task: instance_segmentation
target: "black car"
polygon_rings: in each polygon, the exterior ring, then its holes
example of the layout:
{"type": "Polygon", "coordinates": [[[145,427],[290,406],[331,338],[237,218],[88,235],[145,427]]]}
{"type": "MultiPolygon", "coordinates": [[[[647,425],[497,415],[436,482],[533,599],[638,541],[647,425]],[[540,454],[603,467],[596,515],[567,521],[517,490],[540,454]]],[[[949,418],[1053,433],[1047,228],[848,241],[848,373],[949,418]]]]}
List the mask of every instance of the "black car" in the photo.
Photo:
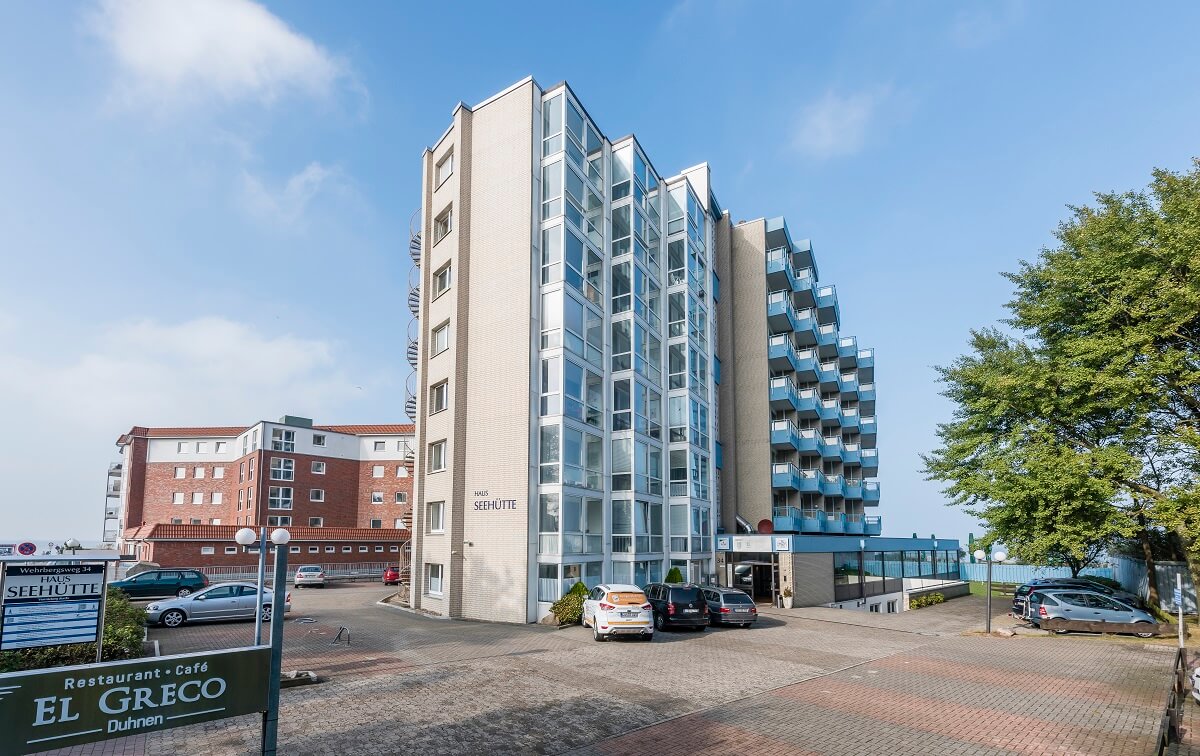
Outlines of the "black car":
{"type": "Polygon", "coordinates": [[[734,588],[716,587],[706,587],[701,590],[707,602],[710,621],[712,625],[725,624],[748,627],[756,621],[758,617],[756,605],[753,600],[746,592],[734,588]]]}
{"type": "Polygon", "coordinates": [[[141,572],[123,580],[111,582],[109,587],[118,588],[131,598],[160,598],[170,596],[184,597],[209,586],[209,579],[201,572],[194,569],[154,569],[141,572]]]}
{"type": "Polygon", "coordinates": [[[656,629],[660,631],[673,627],[689,627],[702,633],[709,623],[708,607],[700,586],[688,583],[652,583],[645,587],[646,598],[651,605],[656,629]]]}
{"type": "Polygon", "coordinates": [[[1096,592],[1115,599],[1136,608],[1144,608],[1144,600],[1130,593],[1084,578],[1042,578],[1033,580],[1018,587],[1014,592],[1012,611],[1015,616],[1024,616],[1028,595],[1033,591],[1041,589],[1079,589],[1096,592]]]}

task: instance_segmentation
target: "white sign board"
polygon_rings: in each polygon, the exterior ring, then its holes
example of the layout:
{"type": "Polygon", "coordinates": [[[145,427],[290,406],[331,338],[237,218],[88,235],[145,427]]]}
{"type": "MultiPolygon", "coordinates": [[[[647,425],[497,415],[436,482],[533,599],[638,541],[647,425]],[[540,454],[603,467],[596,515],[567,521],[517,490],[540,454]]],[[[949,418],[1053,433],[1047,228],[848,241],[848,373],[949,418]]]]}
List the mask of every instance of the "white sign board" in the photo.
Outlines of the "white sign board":
{"type": "Polygon", "coordinates": [[[94,642],[98,640],[101,629],[101,600],[104,587],[104,566],[92,564],[60,566],[10,564],[5,565],[2,597],[0,595],[0,650],[94,642]]]}

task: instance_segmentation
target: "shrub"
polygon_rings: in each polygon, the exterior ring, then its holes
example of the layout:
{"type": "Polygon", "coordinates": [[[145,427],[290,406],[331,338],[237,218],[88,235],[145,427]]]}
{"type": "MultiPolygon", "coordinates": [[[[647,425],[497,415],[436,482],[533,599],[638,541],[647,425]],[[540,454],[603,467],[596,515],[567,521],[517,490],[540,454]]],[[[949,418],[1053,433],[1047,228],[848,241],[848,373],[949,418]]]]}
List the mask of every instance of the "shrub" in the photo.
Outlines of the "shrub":
{"type": "Polygon", "coordinates": [[[582,593],[577,593],[574,588],[551,606],[551,612],[555,617],[560,625],[577,624],[581,621],[584,601],[586,597],[586,590],[582,593]]]}
{"type": "Polygon", "coordinates": [[[793,593],[790,586],[785,586],[782,591],[782,597],[789,598],[793,596],[793,593]]]}
{"type": "Polygon", "coordinates": [[[667,574],[664,582],[671,583],[681,583],[685,581],[682,574],[678,567],[672,567],[667,574]]]}
{"type": "Polygon", "coordinates": [[[577,581],[572,587],[569,592],[571,594],[577,594],[585,596],[590,592],[584,583],[577,581]]]}
{"type": "Polygon", "coordinates": [[[945,601],[944,595],[937,592],[933,593],[912,597],[909,602],[910,609],[917,609],[942,603],[945,601]]]}
{"type": "MultiPolygon", "coordinates": [[[[102,661],[113,661],[141,657],[145,615],[144,610],[132,605],[124,593],[118,589],[109,587],[106,598],[102,661]]],[[[96,643],[60,645],[0,652],[0,672],[11,672],[92,663],[96,661],[96,643]]]]}

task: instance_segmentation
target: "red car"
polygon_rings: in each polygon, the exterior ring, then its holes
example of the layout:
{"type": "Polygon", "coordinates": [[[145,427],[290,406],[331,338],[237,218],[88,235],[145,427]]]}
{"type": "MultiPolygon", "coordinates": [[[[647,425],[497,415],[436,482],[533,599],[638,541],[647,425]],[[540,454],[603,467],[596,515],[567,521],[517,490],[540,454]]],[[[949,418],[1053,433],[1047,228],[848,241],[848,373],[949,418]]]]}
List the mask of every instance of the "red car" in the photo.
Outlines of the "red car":
{"type": "Polygon", "coordinates": [[[400,582],[400,572],[398,567],[388,566],[383,573],[382,581],[384,585],[398,585],[400,582]]]}

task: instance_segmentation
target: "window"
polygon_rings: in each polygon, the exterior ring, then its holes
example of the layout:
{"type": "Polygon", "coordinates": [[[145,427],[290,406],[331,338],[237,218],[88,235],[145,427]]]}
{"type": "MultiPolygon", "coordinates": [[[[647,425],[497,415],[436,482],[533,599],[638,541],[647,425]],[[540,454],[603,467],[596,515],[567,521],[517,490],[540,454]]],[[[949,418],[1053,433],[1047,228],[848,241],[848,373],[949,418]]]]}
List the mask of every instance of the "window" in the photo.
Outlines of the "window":
{"type": "Polygon", "coordinates": [[[245,481],[245,475],[246,463],[242,462],[239,466],[239,477],[238,482],[241,483],[245,481]]]}
{"type": "Polygon", "coordinates": [[[407,504],[407,492],[400,491],[395,493],[395,504],[407,504]]]}
{"type": "Polygon", "coordinates": [[[383,492],[379,491],[373,491],[371,494],[371,504],[383,504],[384,499],[383,496],[383,492]]]}
{"type": "Polygon", "coordinates": [[[178,466],[174,468],[174,477],[177,479],[182,479],[186,478],[186,467],[178,466]]]}
{"type": "Polygon", "coordinates": [[[270,487],[269,492],[268,509],[292,509],[293,491],[292,487],[270,487]]]}
{"type": "Polygon", "coordinates": [[[404,478],[408,477],[408,472],[407,467],[403,465],[399,465],[396,469],[396,478],[404,478]]]}
{"type": "Polygon", "coordinates": [[[352,553],[352,549],[353,550],[351,546],[343,546],[341,550],[342,550],[342,553],[352,553]]]}
{"type": "Polygon", "coordinates": [[[435,299],[449,289],[451,284],[451,265],[448,263],[433,274],[433,298],[435,299]]]}
{"type": "Polygon", "coordinates": [[[255,468],[255,462],[252,458],[250,461],[249,459],[248,477],[250,480],[254,480],[255,468]]]}
{"type": "Polygon", "coordinates": [[[177,453],[182,454],[186,454],[190,452],[190,442],[178,442],[177,447],[177,453]]]}
{"type": "Polygon", "coordinates": [[[291,526],[292,522],[291,516],[268,516],[268,526],[281,527],[291,526]]]}
{"type": "Polygon", "coordinates": [[[272,444],[271,449],[274,451],[281,451],[290,452],[294,451],[295,431],[277,428],[272,430],[272,444]]]}
{"type": "Polygon", "coordinates": [[[224,553],[228,555],[231,554],[236,554],[238,550],[236,546],[225,546],[224,549],[224,553]]]}
{"type": "Polygon", "coordinates": [[[241,511],[243,508],[245,491],[239,488],[238,493],[238,511],[241,511]]]}
{"type": "Polygon", "coordinates": [[[196,442],[196,453],[207,453],[207,442],[203,441],[198,441],[200,442],[196,442]]]}
{"type": "Polygon", "coordinates": [[[203,492],[192,492],[192,505],[203,504],[203,492]]]}
{"type": "Polygon", "coordinates": [[[447,209],[434,220],[434,227],[433,242],[435,245],[449,233],[452,229],[452,207],[447,209]]]}
{"type": "Polygon", "coordinates": [[[221,523],[221,519],[219,518],[210,518],[209,523],[211,525],[220,525],[221,523]]]}
{"type": "Polygon", "coordinates": [[[376,465],[372,467],[372,478],[383,478],[384,474],[385,466],[381,465],[376,465]]]}
{"type": "Polygon", "coordinates": [[[439,564],[426,564],[426,579],[427,593],[434,595],[442,595],[443,589],[443,566],[439,564]]]}
{"type": "Polygon", "coordinates": [[[309,546],[307,550],[309,554],[316,554],[320,552],[320,547],[316,546],[309,546]]]}
{"type": "Polygon", "coordinates": [[[399,547],[394,545],[393,546],[389,546],[389,552],[394,553],[398,553],[399,551],[399,547]]]}
{"type": "Polygon", "coordinates": [[[206,474],[206,467],[198,466],[194,468],[193,475],[195,479],[204,479],[206,474]]]}
{"type": "Polygon", "coordinates": [[[289,553],[293,554],[297,554],[301,553],[301,548],[298,546],[289,546],[289,553]]]}
{"type": "Polygon", "coordinates": [[[182,518],[171,518],[171,524],[183,524],[183,522],[182,518]]]}
{"type": "Polygon", "coordinates": [[[288,481],[294,480],[295,475],[294,471],[295,461],[291,459],[272,457],[270,465],[270,479],[288,481]]]}
{"type": "Polygon", "coordinates": [[[326,436],[325,434],[314,434],[312,438],[312,442],[314,446],[320,447],[324,447],[327,445],[326,436]]]}
{"type": "Polygon", "coordinates": [[[322,489],[310,489],[310,502],[325,502],[325,491],[322,489]]]}
{"type": "Polygon", "coordinates": [[[426,532],[431,533],[444,533],[444,512],[445,502],[439,501],[437,502],[429,502],[426,506],[426,532]]]}
{"type": "Polygon", "coordinates": [[[198,525],[203,524],[201,519],[197,518],[192,518],[189,520],[189,524],[196,525],[198,525]]]}
{"type": "MultiPolygon", "coordinates": [[[[371,519],[370,522],[370,528],[374,529],[378,529],[382,528],[382,519],[371,519]]],[[[366,551],[368,547],[360,547],[360,551],[366,551]]]]}
{"type": "Polygon", "coordinates": [[[432,356],[436,356],[447,350],[449,346],[449,322],[447,321],[434,329],[432,333],[432,356]]]}
{"type": "Polygon", "coordinates": [[[223,441],[216,441],[215,444],[215,453],[220,454],[226,453],[227,449],[227,442],[223,441]]]}
{"type": "Polygon", "coordinates": [[[215,505],[219,505],[223,504],[223,492],[212,492],[211,497],[211,503],[215,505]]]}
{"type": "Polygon", "coordinates": [[[430,407],[429,414],[433,414],[447,409],[448,405],[448,381],[443,381],[430,388],[430,407]]]}
{"type": "Polygon", "coordinates": [[[213,467],[213,479],[223,479],[225,472],[225,467],[213,467]]]}
{"type": "Polygon", "coordinates": [[[384,547],[378,545],[374,547],[374,552],[379,553],[385,552],[384,551],[384,547]]]}
{"type": "Polygon", "coordinates": [[[394,521],[394,529],[405,529],[405,524],[403,518],[396,518],[394,521]]]}
{"type": "Polygon", "coordinates": [[[440,186],[447,179],[453,174],[454,166],[454,155],[452,151],[443,157],[441,161],[436,164],[435,171],[435,188],[440,186]]]}
{"type": "Polygon", "coordinates": [[[326,463],[322,461],[313,461],[311,464],[311,471],[313,474],[324,475],[326,471],[326,463]]]}
{"type": "Polygon", "coordinates": [[[373,442],[373,450],[377,452],[382,452],[386,451],[386,442],[378,440],[373,442]]]}
{"type": "Polygon", "coordinates": [[[446,441],[442,440],[430,444],[428,448],[428,463],[430,472],[436,472],[444,470],[446,466],[446,441]]]}
{"type": "Polygon", "coordinates": [[[325,546],[324,549],[325,553],[335,553],[336,551],[336,547],[334,546],[325,546]]]}
{"type": "Polygon", "coordinates": [[[308,527],[323,527],[323,517],[308,517],[308,527]]]}
{"type": "Polygon", "coordinates": [[[211,555],[215,554],[215,547],[211,546],[201,546],[200,549],[200,555],[211,555]]]}

